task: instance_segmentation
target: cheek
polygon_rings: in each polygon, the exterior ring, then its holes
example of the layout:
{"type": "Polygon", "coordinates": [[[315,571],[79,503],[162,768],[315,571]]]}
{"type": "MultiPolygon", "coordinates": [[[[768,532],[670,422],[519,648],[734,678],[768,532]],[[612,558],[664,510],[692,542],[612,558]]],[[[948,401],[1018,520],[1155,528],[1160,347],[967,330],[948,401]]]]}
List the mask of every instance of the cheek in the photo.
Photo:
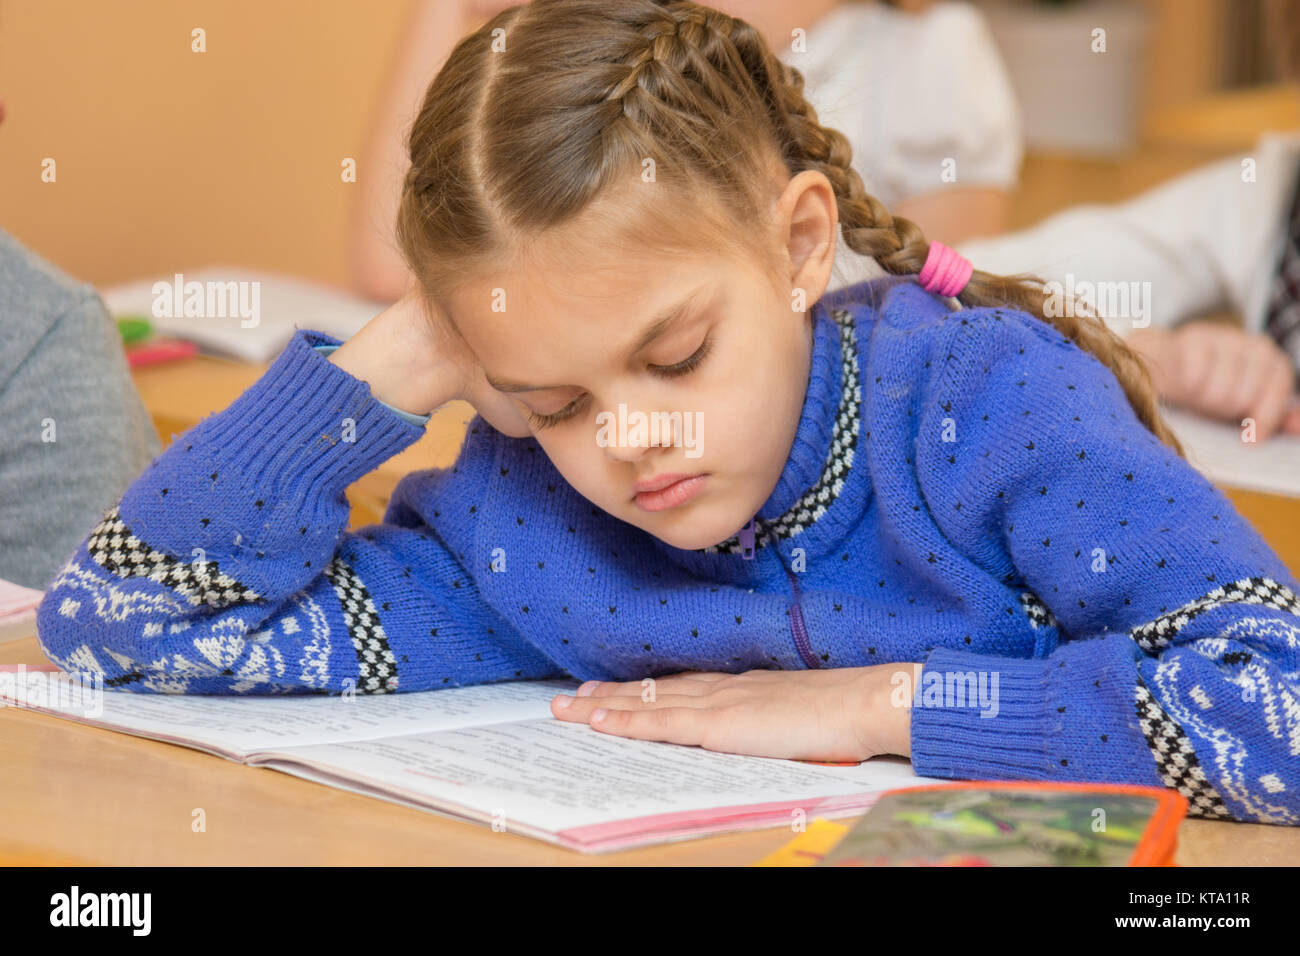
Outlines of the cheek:
{"type": "Polygon", "coordinates": [[[538,435],[537,440],[552,463],[567,483],[591,501],[598,501],[610,494],[609,463],[602,450],[596,445],[594,427],[579,435],[577,427],[573,435],[558,435],[546,436],[545,432],[538,435]]]}

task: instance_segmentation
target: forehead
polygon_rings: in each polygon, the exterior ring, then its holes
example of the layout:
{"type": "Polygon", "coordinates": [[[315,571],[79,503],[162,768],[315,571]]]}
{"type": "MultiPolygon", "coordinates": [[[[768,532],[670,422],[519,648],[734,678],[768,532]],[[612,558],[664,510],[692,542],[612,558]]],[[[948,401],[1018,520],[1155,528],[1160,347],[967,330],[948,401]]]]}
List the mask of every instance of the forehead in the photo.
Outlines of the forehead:
{"type": "Polygon", "coordinates": [[[621,359],[651,318],[673,306],[702,284],[725,281],[732,260],[720,251],[654,248],[624,236],[608,239],[592,233],[581,237],[553,235],[537,242],[510,267],[467,278],[446,294],[446,304],[453,322],[491,377],[543,384],[569,381],[581,370],[590,367],[592,356],[621,359]]]}

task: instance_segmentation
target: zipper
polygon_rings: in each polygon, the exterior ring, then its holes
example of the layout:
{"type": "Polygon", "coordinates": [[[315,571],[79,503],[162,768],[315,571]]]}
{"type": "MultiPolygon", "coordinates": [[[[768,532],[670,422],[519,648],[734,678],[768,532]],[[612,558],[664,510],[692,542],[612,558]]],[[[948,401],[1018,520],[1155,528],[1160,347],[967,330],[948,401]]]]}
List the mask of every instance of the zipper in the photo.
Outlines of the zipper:
{"type": "MultiPolygon", "coordinates": [[[[801,606],[801,592],[796,573],[786,566],[779,553],[775,555],[789,577],[793,588],[794,600],[790,607],[790,626],[795,646],[805,666],[810,669],[820,668],[820,663],[813,652],[808,638],[801,606]]],[[[738,535],[742,550],[742,557],[746,560],[753,560],[756,555],[756,515],[741,530],[738,535]]]]}
{"type": "Polygon", "coordinates": [[[746,560],[754,560],[756,553],[756,516],[751,518],[747,524],[738,534],[739,539],[742,549],[742,557],[746,560]]]}
{"type": "Polygon", "coordinates": [[[796,573],[782,563],[782,565],[790,579],[794,593],[794,600],[790,609],[790,625],[795,645],[806,667],[813,669],[820,668],[820,662],[813,652],[809,642],[801,607],[801,592],[796,573]]]}

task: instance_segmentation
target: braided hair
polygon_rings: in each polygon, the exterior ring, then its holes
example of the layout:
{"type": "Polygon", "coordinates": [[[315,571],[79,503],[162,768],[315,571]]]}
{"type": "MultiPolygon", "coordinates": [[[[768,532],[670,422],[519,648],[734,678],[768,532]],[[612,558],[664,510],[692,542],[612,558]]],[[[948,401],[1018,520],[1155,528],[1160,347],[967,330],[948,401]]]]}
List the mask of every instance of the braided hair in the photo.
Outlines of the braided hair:
{"type": "MultiPolygon", "coordinates": [[[[818,122],[799,70],[782,62],[750,23],[688,0],[535,0],[501,12],[459,42],[430,86],[407,140],[411,162],[399,207],[397,232],[404,256],[425,295],[438,300],[444,289],[478,270],[511,268],[546,231],[586,216],[612,222],[617,208],[640,228],[629,248],[705,239],[762,252],[753,228],[768,212],[773,180],[811,170],[822,173],[833,188],[843,242],[894,276],[916,275],[925,263],[930,244],[916,223],[892,213],[865,189],[844,134],[818,122]]],[[[1141,357],[1083,303],[1051,309],[1043,282],[1032,275],[1000,276],[977,270],[957,299],[964,306],[1012,307],[1050,324],[1113,371],[1140,422],[1181,456],[1184,450],[1160,415],[1150,375],[1141,357]]]]}

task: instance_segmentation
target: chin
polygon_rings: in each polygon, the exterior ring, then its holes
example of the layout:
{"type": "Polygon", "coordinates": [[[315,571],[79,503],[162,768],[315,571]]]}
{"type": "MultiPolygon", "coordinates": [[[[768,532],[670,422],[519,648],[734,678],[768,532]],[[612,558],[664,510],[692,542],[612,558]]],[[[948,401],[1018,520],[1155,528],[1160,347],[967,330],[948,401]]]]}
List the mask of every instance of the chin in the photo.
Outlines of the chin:
{"type": "Polygon", "coordinates": [[[642,528],[666,543],[681,550],[695,550],[710,547],[725,541],[737,532],[745,523],[743,518],[735,527],[718,530],[718,523],[705,520],[696,520],[684,512],[676,525],[666,522],[660,524],[653,521],[642,521],[642,528]]]}

